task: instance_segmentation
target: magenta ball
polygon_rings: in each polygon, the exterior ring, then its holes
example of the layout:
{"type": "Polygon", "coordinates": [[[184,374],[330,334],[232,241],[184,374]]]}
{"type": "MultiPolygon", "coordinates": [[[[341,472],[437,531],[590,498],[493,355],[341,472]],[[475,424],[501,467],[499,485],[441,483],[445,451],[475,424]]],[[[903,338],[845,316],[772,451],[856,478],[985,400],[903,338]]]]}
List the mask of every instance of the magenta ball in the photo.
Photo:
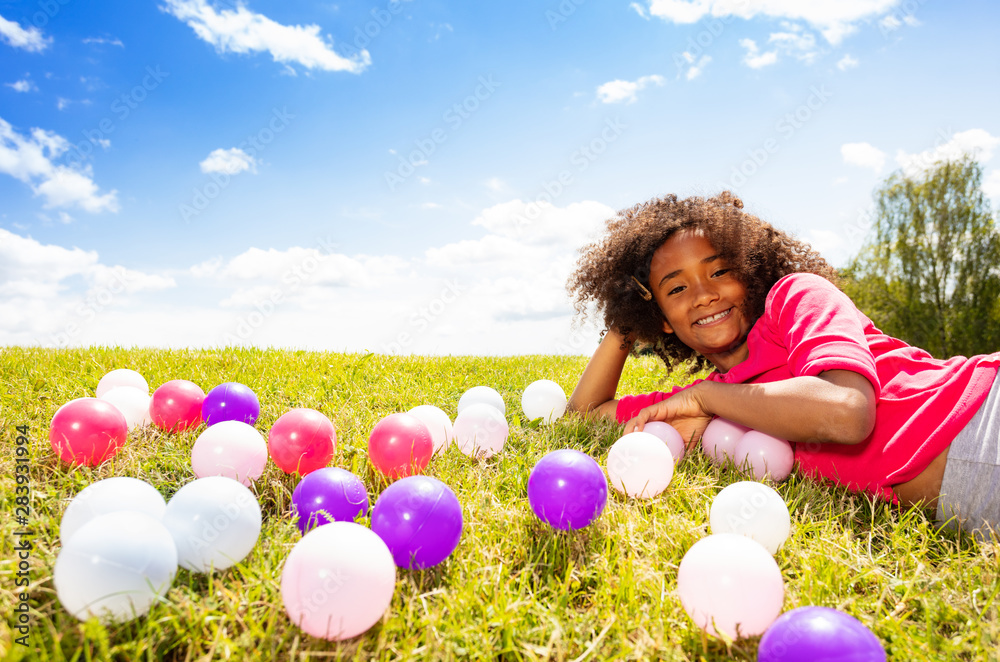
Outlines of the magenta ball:
{"type": "Polygon", "coordinates": [[[358,515],[366,516],[369,508],[369,499],[367,491],[361,479],[349,471],[334,467],[326,467],[314,471],[303,477],[294,490],[292,497],[293,514],[297,516],[297,524],[303,536],[310,529],[335,521],[353,522],[358,515]]]}
{"type": "Polygon", "coordinates": [[[887,658],[884,648],[878,638],[856,618],[833,608],[817,606],[807,606],[794,609],[782,615],[775,620],[760,639],[757,658],[759,662],[791,662],[801,660],[839,662],[885,662],[887,658]]]}
{"type": "Polygon", "coordinates": [[[742,468],[747,465],[756,480],[762,480],[767,474],[775,481],[782,481],[788,477],[791,472],[794,462],[794,452],[790,442],[755,430],[749,430],[739,441],[733,451],[733,460],[737,466],[742,468]]]}
{"type": "Polygon", "coordinates": [[[537,517],[557,529],[570,530],[586,527],[598,518],[607,503],[608,485],[604,472],[595,460],[582,452],[571,449],[561,449],[549,453],[539,460],[529,475],[527,491],[530,505],[537,517]]]}
{"type": "Polygon", "coordinates": [[[461,506],[454,492],[440,480],[426,476],[412,476],[402,478],[385,489],[378,499],[372,511],[371,528],[388,546],[398,567],[412,569],[421,569],[437,565],[447,558],[457,546],[461,538],[463,519],[461,506]]]}
{"type": "Polygon", "coordinates": [[[257,397],[253,391],[245,385],[234,382],[227,382],[213,388],[205,397],[202,403],[202,418],[208,426],[224,421],[239,421],[251,425],[255,423],[260,413],[260,405],[257,397]]]}

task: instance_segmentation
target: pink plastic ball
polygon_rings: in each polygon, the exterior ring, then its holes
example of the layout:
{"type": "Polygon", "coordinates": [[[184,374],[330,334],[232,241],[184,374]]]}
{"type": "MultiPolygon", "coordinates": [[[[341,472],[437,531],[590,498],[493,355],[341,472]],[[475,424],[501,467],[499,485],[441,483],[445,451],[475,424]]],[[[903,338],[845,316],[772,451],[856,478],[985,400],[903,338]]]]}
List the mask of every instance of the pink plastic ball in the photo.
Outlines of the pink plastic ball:
{"type": "Polygon", "coordinates": [[[736,465],[742,467],[748,464],[749,468],[756,480],[761,480],[768,474],[775,481],[782,481],[788,477],[794,464],[794,450],[788,441],[754,430],[749,430],[738,442],[733,452],[736,465]]]}
{"type": "Polygon", "coordinates": [[[68,463],[97,466],[116,454],[127,438],[128,428],[124,415],[111,403],[97,398],[86,397],[73,400],[63,405],[54,415],[50,426],[49,437],[53,450],[60,458],[68,463]]]}
{"type": "Polygon", "coordinates": [[[667,446],[676,462],[681,460],[684,456],[685,452],[685,442],[678,431],[674,427],[667,423],[660,421],[650,421],[645,424],[642,431],[652,434],[662,440],[667,446]]]}
{"type": "Polygon", "coordinates": [[[320,412],[310,408],[296,408],[287,412],[277,419],[268,433],[268,448],[271,456],[277,466],[286,473],[297,473],[302,476],[326,466],[332,458],[336,444],[336,434],[334,426],[328,418],[320,412]]]}
{"type": "Polygon", "coordinates": [[[732,459],[735,447],[740,439],[751,428],[717,417],[710,422],[704,431],[701,443],[703,451],[715,464],[723,464],[732,459]]]}
{"type": "Polygon", "coordinates": [[[721,632],[732,638],[756,636],[764,632],[781,612],[784,595],[784,585],[779,567],[769,552],[760,544],[740,534],[723,533],[705,537],[694,544],[683,557],[678,570],[677,587],[683,607],[695,623],[710,635],[717,636],[721,632]]]}
{"type": "Polygon", "coordinates": [[[191,453],[192,468],[199,479],[208,476],[224,476],[238,481],[247,486],[262,475],[268,456],[267,445],[262,435],[252,426],[241,421],[229,420],[214,424],[203,431],[196,440],[191,453]]]}
{"type": "Polygon", "coordinates": [[[311,530],[291,549],[281,574],[281,593],[285,609],[291,621],[309,635],[330,640],[342,640],[358,636],[378,622],[390,605],[395,586],[396,566],[392,554],[383,540],[368,528],[352,522],[335,521],[311,530]]]}
{"type": "Polygon", "coordinates": [[[199,426],[202,421],[201,407],[206,394],[201,388],[192,382],[185,380],[173,380],[167,382],[156,389],[152,396],[149,407],[150,416],[154,425],[165,431],[174,432],[180,432],[199,426]]]}
{"type": "Polygon", "coordinates": [[[431,433],[427,426],[417,417],[407,413],[393,413],[381,419],[374,427],[369,437],[368,446],[369,459],[374,468],[387,478],[394,479],[410,476],[421,472],[428,464],[434,451],[434,446],[431,433]]]}

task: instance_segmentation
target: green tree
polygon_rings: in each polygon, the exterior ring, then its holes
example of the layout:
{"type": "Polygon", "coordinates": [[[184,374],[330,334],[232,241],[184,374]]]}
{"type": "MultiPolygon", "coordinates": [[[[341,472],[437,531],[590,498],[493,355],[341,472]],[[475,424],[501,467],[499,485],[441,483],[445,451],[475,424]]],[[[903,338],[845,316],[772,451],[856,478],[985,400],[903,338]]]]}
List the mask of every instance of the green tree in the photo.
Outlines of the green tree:
{"type": "Polygon", "coordinates": [[[967,157],[959,160],[938,162],[918,176],[907,176],[900,171],[890,175],[875,193],[874,225],[862,249],[841,274],[844,278],[843,288],[883,332],[929,351],[940,358],[1000,351],[1000,240],[989,202],[981,190],[982,168],[975,160],[967,157]]]}

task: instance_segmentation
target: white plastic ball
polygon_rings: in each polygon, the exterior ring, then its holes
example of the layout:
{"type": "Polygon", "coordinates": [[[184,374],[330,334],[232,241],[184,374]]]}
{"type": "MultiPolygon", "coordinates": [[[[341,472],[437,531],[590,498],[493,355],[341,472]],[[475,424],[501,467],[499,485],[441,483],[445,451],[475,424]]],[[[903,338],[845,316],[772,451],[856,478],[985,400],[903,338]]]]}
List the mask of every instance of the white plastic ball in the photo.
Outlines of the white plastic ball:
{"type": "Polygon", "coordinates": [[[102,515],[86,523],[63,546],[56,560],[52,578],[59,601],[68,612],[83,621],[95,616],[104,623],[120,623],[147,613],[154,602],[163,600],[171,585],[177,570],[177,554],[172,537],[162,523],[145,513],[130,511],[122,511],[102,515]]]}
{"type": "Polygon", "coordinates": [[[290,551],[281,573],[281,591],[284,607],[291,621],[309,635],[330,640],[348,639],[364,632],[378,622],[390,605],[395,588],[396,568],[391,552],[379,536],[364,526],[351,522],[336,521],[310,530],[290,551]]]}
{"type": "Polygon", "coordinates": [[[781,496],[773,489],[765,484],[753,481],[742,481],[726,486],[713,500],[710,511],[710,523],[712,534],[732,533],[746,536],[760,543],[773,555],[788,537],[790,530],[790,516],[787,506],[781,496]]]}
{"type": "Polygon", "coordinates": [[[268,456],[267,444],[260,432],[250,425],[242,421],[229,420],[217,423],[205,429],[197,438],[192,448],[191,462],[194,473],[199,478],[210,476],[224,476],[238,481],[247,486],[262,475],[268,456]]]}
{"type": "Polygon", "coordinates": [[[504,415],[506,414],[506,410],[505,403],[501,395],[493,388],[486,386],[477,386],[467,390],[460,398],[457,408],[457,413],[461,414],[464,409],[472,405],[481,403],[490,405],[494,407],[504,415]]]}
{"type": "Polygon", "coordinates": [[[152,421],[149,411],[151,396],[139,389],[131,386],[116,386],[99,397],[113,405],[124,415],[130,431],[138,427],[143,427],[151,425],[152,421]]]}
{"type": "Polygon", "coordinates": [[[236,480],[219,476],[211,476],[194,480],[181,488],[168,502],[162,521],[172,535],[177,548],[179,564],[186,569],[197,572],[208,572],[212,569],[223,570],[243,560],[253,548],[260,534],[262,520],[260,507],[252,492],[236,480]]]}
{"type": "Polygon", "coordinates": [[[609,450],[607,460],[607,468],[609,483],[616,491],[631,497],[650,499],[662,493],[670,483],[674,472],[674,458],[669,448],[661,439],[650,433],[640,431],[627,434],[615,442],[609,450]]]}
{"type": "Polygon", "coordinates": [[[784,596],[784,584],[780,569],[774,559],[762,545],[746,537],[728,533],[710,535],[694,543],[681,560],[677,574],[677,589],[683,607],[698,627],[714,637],[721,632],[732,638],[750,637],[762,634],[780,614],[784,596]]]}
{"type": "Polygon", "coordinates": [[[502,450],[509,433],[509,426],[503,414],[493,406],[481,403],[476,403],[468,406],[458,414],[454,423],[455,443],[464,454],[477,458],[488,458],[502,450]]]}
{"type": "Polygon", "coordinates": [[[96,397],[102,398],[104,394],[116,387],[127,386],[135,388],[149,396],[149,387],[145,378],[139,372],[129,369],[116,369],[107,373],[100,379],[96,389],[96,397]]]}
{"type": "Polygon", "coordinates": [[[523,392],[521,400],[522,409],[528,421],[541,418],[543,424],[550,424],[564,414],[567,407],[567,397],[561,386],[554,381],[543,379],[531,383],[523,392]]]}
{"type": "Polygon", "coordinates": [[[430,404],[416,406],[407,412],[422,421],[431,433],[434,453],[444,452],[455,439],[453,424],[449,416],[442,409],[430,404]]]}
{"type": "Polygon", "coordinates": [[[112,477],[92,483],[82,490],[68,504],[63,514],[60,525],[60,541],[65,545],[76,532],[93,519],[112,512],[133,511],[143,513],[159,521],[165,512],[166,503],[162,495],[151,485],[141,480],[129,477],[112,477]]]}

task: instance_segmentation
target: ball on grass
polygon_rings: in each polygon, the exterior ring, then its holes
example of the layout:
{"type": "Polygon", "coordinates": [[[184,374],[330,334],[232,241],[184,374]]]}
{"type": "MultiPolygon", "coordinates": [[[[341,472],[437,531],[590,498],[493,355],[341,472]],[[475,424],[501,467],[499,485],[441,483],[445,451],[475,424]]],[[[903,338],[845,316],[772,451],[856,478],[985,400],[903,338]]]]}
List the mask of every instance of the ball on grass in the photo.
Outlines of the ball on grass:
{"type": "Polygon", "coordinates": [[[53,581],[59,601],[68,612],[83,622],[94,616],[104,623],[121,623],[146,614],[155,602],[164,600],[177,571],[178,557],[171,535],[160,521],[142,512],[121,511],[101,515],[83,525],[63,546],[57,557],[53,573],[53,581]]]}
{"type": "Polygon", "coordinates": [[[112,403],[96,398],[85,397],[73,400],[61,406],[54,415],[50,425],[49,439],[54,452],[63,460],[71,464],[97,466],[114,456],[126,441],[128,432],[128,425],[124,416],[112,403]]]}
{"type": "Polygon", "coordinates": [[[368,528],[352,522],[335,522],[310,530],[289,552],[281,574],[281,595],[286,612],[293,623],[309,635],[329,640],[344,640],[360,635],[378,622],[390,605],[395,588],[396,568],[392,555],[382,539],[368,528]]]}

